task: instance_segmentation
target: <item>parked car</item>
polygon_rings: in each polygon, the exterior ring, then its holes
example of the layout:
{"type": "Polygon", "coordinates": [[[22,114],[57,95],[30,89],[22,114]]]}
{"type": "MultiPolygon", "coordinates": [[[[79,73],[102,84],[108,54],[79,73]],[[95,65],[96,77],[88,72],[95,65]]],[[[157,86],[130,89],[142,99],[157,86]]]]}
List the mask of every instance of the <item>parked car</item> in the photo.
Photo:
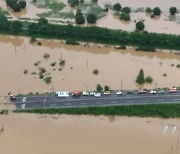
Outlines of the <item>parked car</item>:
{"type": "Polygon", "coordinates": [[[106,91],[105,90],[104,95],[110,95],[111,94],[110,91],[106,91]]]}
{"type": "Polygon", "coordinates": [[[127,91],[127,94],[133,94],[133,92],[134,91],[131,90],[127,91]]]}
{"type": "Polygon", "coordinates": [[[139,90],[138,93],[139,94],[146,94],[147,93],[147,89],[144,88],[144,89],[139,90]]]}
{"type": "Polygon", "coordinates": [[[150,94],[156,94],[158,92],[155,90],[150,90],[150,94]]]}
{"type": "Polygon", "coordinates": [[[94,96],[95,94],[94,90],[93,92],[92,90],[89,94],[90,96],[94,96]]]}
{"type": "Polygon", "coordinates": [[[25,97],[24,96],[21,100],[23,101],[21,102],[26,102],[27,98],[25,97]]]}
{"type": "Polygon", "coordinates": [[[82,93],[83,96],[88,96],[90,94],[88,92],[84,91],[82,93]]]}
{"type": "Polygon", "coordinates": [[[73,93],[72,91],[72,96],[81,96],[81,92],[79,91],[74,91],[73,93]]]}
{"type": "Polygon", "coordinates": [[[101,95],[101,93],[95,93],[94,97],[95,96],[96,97],[100,97],[101,95]]]}
{"type": "Polygon", "coordinates": [[[176,87],[172,87],[168,89],[169,93],[177,93],[177,88],[176,87]]]}
{"type": "Polygon", "coordinates": [[[164,94],[164,90],[158,90],[157,93],[160,94],[164,94]]]}
{"type": "Polygon", "coordinates": [[[122,91],[116,91],[116,95],[122,95],[122,91]]]}

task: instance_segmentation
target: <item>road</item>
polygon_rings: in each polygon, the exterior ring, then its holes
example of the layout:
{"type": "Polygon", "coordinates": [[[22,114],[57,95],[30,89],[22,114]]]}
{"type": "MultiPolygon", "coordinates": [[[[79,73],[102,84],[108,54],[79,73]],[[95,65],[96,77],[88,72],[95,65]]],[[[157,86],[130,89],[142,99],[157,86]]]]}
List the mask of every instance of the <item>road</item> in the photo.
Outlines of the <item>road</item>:
{"type": "Polygon", "coordinates": [[[65,98],[59,98],[55,95],[35,96],[26,96],[26,98],[21,97],[17,97],[17,99],[13,102],[15,105],[17,109],[29,109],[56,108],[77,107],[98,106],[102,106],[123,105],[128,105],[153,104],[174,103],[180,103],[180,93],[175,93],[171,94],[167,92],[163,94],[129,94],[117,95],[113,94],[109,95],[103,95],[100,97],[91,96],[87,96],[73,97],[73,96],[65,98]]]}

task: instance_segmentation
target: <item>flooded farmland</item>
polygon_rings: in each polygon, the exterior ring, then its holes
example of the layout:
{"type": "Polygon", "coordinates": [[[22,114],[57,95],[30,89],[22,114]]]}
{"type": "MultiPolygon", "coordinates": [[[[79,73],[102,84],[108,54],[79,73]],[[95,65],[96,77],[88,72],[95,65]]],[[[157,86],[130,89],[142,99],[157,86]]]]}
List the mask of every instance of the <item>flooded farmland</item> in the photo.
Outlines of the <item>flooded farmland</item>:
{"type": "Polygon", "coordinates": [[[15,114],[11,113],[7,115],[0,116],[0,128],[3,128],[3,132],[0,133],[0,144],[1,152],[5,154],[18,154],[22,153],[31,154],[47,154],[51,153],[56,154],[62,153],[67,154],[81,154],[85,153],[90,154],[115,154],[120,153],[133,154],[176,154],[180,152],[178,140],[179,126],[179,119],[162,119],[154,118],[114,117],[96,116],[98,117],[84,115],[80,116],[58,115],[45,115],[23,114],[15,114]]]}
{"type": "Polygon", "coordinates": [[[0,68],[1,76],[0,85],[0,95],[6,95],[10,91],[16,94],[21,93],[37,92],[42,93],[63,90],[71,91],[76,90],[95,90],[97,84],[108,85],[113,89],[139,89],[135,82],[137,74],[141,68],[144,70],[145,76],[151,76],[154,81],[153,83],[144,85],[145,88],[150,88],[176,86],[180,86],[179,76],[180,78],[180,71],[176,66],[180,63],[180,59],[179,55],[175,55],[171,51],[167,52],[159,51],[155,53],[139,52],[136,51],[132,48],[125,50],[116,49],[111,46],[105,46],[93,44],[89,47],[66,45],[61,42],[63,41],[53,40],[38,40],[43,44],[40,46],[35,43],[33,44],[29,43],[30,38],[19,37],[0,35],[0,47],[1,45],[0,60],[1,63],[0,68]],[[48,84],[38,77],[39,68],[45,68],[47,76],[52,76],[52,83],[48,84]],[[99,69],[99,75],[95,75],[91,72],[95,69],[99,69]],[[60,59],[65,60],[65,65],[61,66],[59,65],[60,59]],[[50,57],[46,59],[43,57],[46,52],[50,57]],[[25,69],[28,70],[28,74],[24,74],[25,69]],[[54,67],[50,65],[53,63],[57,63],[54,67]],[[38,66],[34,64],[38,62],[38,66]],[[166,73],[166,77],[162,75],[166,73]]]}
{"type": "MultiPolygon", "coordinates": [[[[178,13],[174,16],[170,16],[169,12],[169,8],[173,6],[176,6],[179,11],[178,5],[179,7],[180,5],[180,1],[176,0],[171,1],[165,0],[161,0],[157,1],[153,0],[139,0],[135,1],[131,0],[123,0],[119,1],[117,0],[109,1],[99,0],[98,2],[98,6],[103,9],[105,8],[105,5],[113,5],[118,2],[124,7],[128,6],[129,7],[130,7],[132,11],[130,15],[131,17],[131,21],[127,22],[122,21],[118,17],[113,15],[115,11],[109,11],[105,16],[97,20],[96,26],[102,27],[106,27],[112,29],[120,29],[128,31],[134,31],[135,29],[135,22],[139,21],[144,20],[145,28],[146,31],[152,32],[161,33],[180,34],[180,14],[178,13]],[[146,7],[152,7],[150,8],[159,7],[162,11],[162,13],[160,17],[155,18],[151,18],[150,15],[146,14],[144,10],[145,10],[146,7]]],[[[27,2],[27,8],[19,13],[15,13],[8,7],[6,5],[5,1],[0,1],[0,7],[8,11],[12,19],[29,19],[27,20],[34,19],[32,20],[39,18],[39,14],[47,13],[48,12],[52,10],[45,8],[37,8],[34,4],[33,6],[32,0],[26,0],[27,2]]],[[[62,22],[70,22],[75,25],[75,19],[71,18],[62,18],[61,16],[57,17],[57,15],[51,15],[53,16],[48,16],[48,18],[51,22],[53,21],[57,21],[56,23],[58,23],[62,24],[62,22]],[[60,20],[62,21],[60,23],[59,20],[60,20]]],[[[65,6],[66,4],[65,10],[67,10],[71,12],[76,13],[76,9],[72,8],[72,10],[68,5],[66,0],[58,0],[56,1],[60,3],[62,2],[65,6]]],[[[90,1],[88,0],[84,2],[87,3],[90,1]]],[[[43,2],[43,0],[38,1],[43,2]]]]}

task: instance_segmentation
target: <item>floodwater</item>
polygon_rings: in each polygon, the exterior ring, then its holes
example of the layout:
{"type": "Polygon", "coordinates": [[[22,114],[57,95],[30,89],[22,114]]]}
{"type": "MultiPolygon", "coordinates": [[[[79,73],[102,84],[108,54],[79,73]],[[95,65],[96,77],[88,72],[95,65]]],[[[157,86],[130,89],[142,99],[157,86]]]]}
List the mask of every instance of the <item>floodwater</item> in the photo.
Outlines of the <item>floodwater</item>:
{"type": "Polygon", "coordinates": [[[159,51],[155,53],[139,52],[136,51],[132,48],[125,50],[116,49],[111,46],[107,46],[92,44],[88,47],[67,45],[63,44],[62,41],[54,40],[39,40],[43,44],[40,46],[29,43],[30,38],[19,37],[0,35],[0,44],[1,48],[0,55],[0,70],[1,74],[0,87],[0,95],[2,96],[6,95],[10,91],[15,94],[22,93],[37,92],[41,93],[65,90],[69,91],[80,90],[95,90],[96,84],[107,85],[116,90],[121,88],[123,89],[135,89],[139,88],[135,82],[137,74],[141,68],[144,70],[145,76],[149,76],[153,77],[154,81],[153,83],[144,85],[144,87],[149,89],[154,88],[161,87],[180,86],[180,70],[175,66],[180,63],[180,56],[174,54],[170,51],[159,51]],[[44,67],[52,78],[52,83],[46,85],[43,80],[39,79],[37,74],[33,75],[30,73],[34,72],[38,73],[38,67],[44,67]],[[59,66],[59,59],[65,60],[65,66],[59,66]],[[95,69],[99,69],[99,75],[95,75],[91,72],[95,69]],[[47,59],[43,57],[46,52],[51,56],[47,59]],[[56,62],[55,67],[50,66],[52,62],[56,62]],[[24,69],[28,69],[28,74],[24,74],[24,69]],[[33,65],[40,60],[40,64],[37,66],[33,65]],[[168,76],[163,77],[164,72],[168,76]],[[174,64],[174,66],[170,65],[174,64]]]}
{"type": "Polygon", "coordinates": [[[45,115],[23,114],[18,114],[10,113],[9,115],[0,115],[0,129],[4,129],[0,134],[0,145],[1,153],[6,154],[46,154],[52,153],[57,154],[61,153],[66,154],[111,154],[115,154],[119,153],[130,154],[176,154],[180,153],[178,136],[180,124],[180,119],[169,119],[147,118],[123,117],[89,116],[81,115],[82,116],[59,115],[45,115]]]}
{"type": "MultiPolygon", "coordinates": [[[[106,16],[98,20],[96,26],[102,27],[106,27],[112,29],[120,29],[128,31],[134,31],[135,29],[135,21],[144,20],[145,26],[145,30],[149,31],[150,32],[165,33],[176,34],[180,34],[180,14],[178,13],[177,12],[176,16],[170,17],[169,14],[169,8],[173,6],[180,6],[180,1],[178,0],[171,0],[173,1],[165,0],[135,0],[137,1],[131,0],[121,0],[120,2],[123,7],[127,6],[131,7],[132,11],[131,16],[131,21],[129,22],[125,22],[118,19],[119,18],[113,15],[113,11],[109,11],[106,16]],[[159,19],[155,18],[156,19],[149,18],[151,17],[144,12],[139,12],[137,13],[134,11],[140,8],[144,8],[149,7],[153,8],[156,7],[160,7],[163,13],[159,19]]],[[[27,2],[27,8],[18,13],[13,12],[8,6],[7,8],[5,1],[0,1],[0,6],[9,12],[13,19],[22,18],[38,18],[37,14],[39,14],[50,11],[49,9],[41,9],[36,7],[32,4],[31,3],[32,0],[26,0],[27,2]]],[[[103,9],[105,4],[110,4],[112,5],[120,1],[118,0],[114,0],[110,1],[98,0],[98,3],[103,9]]],[[[75,22],[74,20],[70,19],[61,19],[61,20],[68,21],[75,22]]],[[[60,0],[65,4],[67,4],[67,0],[60,0]]],[[[54,18],[49,18],[51,21],[51,19],[59,21],[58,20],[60,19],[54,18]]],[[[88,2],[89,0],[85,1],[88,2]]]]}

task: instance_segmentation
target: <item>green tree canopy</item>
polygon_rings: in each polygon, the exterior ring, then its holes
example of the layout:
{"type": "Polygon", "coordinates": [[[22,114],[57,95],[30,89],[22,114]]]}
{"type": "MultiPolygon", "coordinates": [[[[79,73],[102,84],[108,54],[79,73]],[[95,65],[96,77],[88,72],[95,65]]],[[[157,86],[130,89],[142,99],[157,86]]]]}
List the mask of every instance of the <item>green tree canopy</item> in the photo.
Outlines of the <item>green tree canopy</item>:
{"type": "Polygon", "coordinates": [[[104,91],[110,91],[110,87],[106,85],[104,87],[104,91]]]}
{"type": "Polygon", "coordinates": [[[177,14],[177,8],[175,7],[171,7],[169,10],[169,11],[171,15],[175,15],[176,12],[177,14]]]}
{"type": "Polygon", "coordinates": [[[99,84],[97,84],[96,87],[96,91],[100,93],[103,89],[101,85],[99,84]]]}
{"type": "Polygon", "coordinates": [[[130,21],[130,19],[131,19],[129,14],[123,12],[122,14],[121,12],[120,18],[121,20],[130,21]]]}
{"type": "Polygon", "coordinates": [[[140,84],[144,84],[145,82],[144,73],[143,69],[140,69],[139,73],[136,79],[136,83],[140,84]]]}
{"type": "Polygon", "coordinates": [[[116,11],[120,11],[121,9],[121,4],[119,3],[117,3],[113,5],[113,9],[116,11]]]}
{"type": "Polygon", "coordinates": [[[38,23],[40,26],[48,24],[48,20],[45,18],[40,18],[38,21],[38,23]]]}
{"type": "Polygon", "coordinates": [[[83,15],[80,15],[76,16],[76,17],[75,21],[76,19],[76,24],[84,24],[85,23],[85,19],[83,15]]]}
{"type": "Polygon", "coordinates": [[[145,26],[143,22],[144,21],[140,21],[136,23],[136,30],[140,31],[144,30],[145,26]]]}
{"type": "Polygon", "coordinates": [[[97,17],[92,13],[91,13],[87,15],[87,22],[91,24],[96,23],[97,17]]]}
{"type": "Polygon", "coordinates": [[[153,15],[157,16],[161,15],[161,9],[159,7],[155,7],[153,10],[153,15]]]}
{"type": "Polygon", "coordinates": [[[8,29],[9,22],[8,22],[7,18],[4,13],[0,12],[0,29],[8,29]]]}
{"type": "Polygon", "coordinates": [[[16,20],[16,21],[11,22],[10,26],[10,30],[15,33],[19,32],[20,30],[21,32],[22,24],[20,21],[16,20]]]}
{"type": "Polygon", "coordinates": [[[25,8],[26,6],[26,1],[20,1],[19,4],[21,7],[21,8],[25,8]]]}
{"type": "Polygon", "coordinates": [[[128,14],[132,11],[131,10],[129,7],[123,7],[121,11],[128,14]]]}

